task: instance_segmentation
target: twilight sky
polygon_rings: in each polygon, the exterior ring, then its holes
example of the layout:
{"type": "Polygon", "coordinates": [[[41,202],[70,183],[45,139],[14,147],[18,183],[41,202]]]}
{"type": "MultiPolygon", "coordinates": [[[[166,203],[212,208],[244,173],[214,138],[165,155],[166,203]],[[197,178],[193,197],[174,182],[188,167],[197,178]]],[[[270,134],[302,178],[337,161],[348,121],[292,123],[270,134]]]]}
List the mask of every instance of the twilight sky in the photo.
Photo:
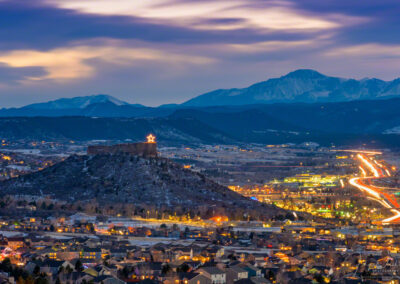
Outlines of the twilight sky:
{"type": "Polygon", "coordinates": [[[170,103],[179,103],[205,92],[219,88],[244,87],[253,83],[282,75],[299,68],[312,68],[329,75],[354,78],[373,77],[390,80],[400,76],[400,0],[166,0],[0,0],[0,107],[20,106],[32,103],[60,98],[105,93],[130,102],[151,105],[170,103]]]}

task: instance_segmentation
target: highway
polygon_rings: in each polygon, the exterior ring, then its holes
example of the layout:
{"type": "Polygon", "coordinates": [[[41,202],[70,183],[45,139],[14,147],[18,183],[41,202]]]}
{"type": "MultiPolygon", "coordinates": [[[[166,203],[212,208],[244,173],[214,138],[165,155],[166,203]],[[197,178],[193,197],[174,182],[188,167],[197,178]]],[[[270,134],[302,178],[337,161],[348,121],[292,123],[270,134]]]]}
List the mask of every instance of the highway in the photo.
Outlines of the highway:
{"type": "Polygon", "coordinates": [[[369,153],[363,152],[364,153],[359,152],[356,157],[360,162],[360,170],[362,174],[362,177],[355,177],[350,179],[349,182],[351,185],[366,193],[374,200],[380,203],[384,207],[391,210],[394,215],[381,221],[383,224],[396,223],[400,223],[400,206],[395,196],[386,192],[385,192],[384,188],[371,185],[372,184],[368,182],[378,179],[391,176],[390,170],[385,166],[377,161],[371,156],[377,153],[373,152],[369,153]]]}

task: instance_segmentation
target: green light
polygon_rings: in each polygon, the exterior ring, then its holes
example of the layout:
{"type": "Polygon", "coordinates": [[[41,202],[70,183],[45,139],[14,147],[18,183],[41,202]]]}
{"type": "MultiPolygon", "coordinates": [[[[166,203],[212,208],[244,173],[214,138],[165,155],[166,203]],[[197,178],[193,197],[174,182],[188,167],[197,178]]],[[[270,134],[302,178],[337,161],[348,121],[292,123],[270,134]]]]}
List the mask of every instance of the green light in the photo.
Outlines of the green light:
{"type": "Polygon", "coordinates": [[[331,212],[331,210],[329,209],[318,209],[317,212],[326,213],[331,212]]]}

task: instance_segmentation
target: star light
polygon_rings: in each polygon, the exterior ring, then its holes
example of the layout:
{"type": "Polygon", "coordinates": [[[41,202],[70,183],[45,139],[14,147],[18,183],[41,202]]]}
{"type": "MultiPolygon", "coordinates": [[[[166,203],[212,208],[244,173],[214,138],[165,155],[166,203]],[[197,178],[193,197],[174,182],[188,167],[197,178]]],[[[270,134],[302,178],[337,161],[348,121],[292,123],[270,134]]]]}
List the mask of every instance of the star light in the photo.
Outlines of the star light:
{"type": "Polygon", "coordinates": [[[147,139],[147,143],[155,143],[155,141],[156,137],[154,135],[150,134],[146,137],[147,139]]]}

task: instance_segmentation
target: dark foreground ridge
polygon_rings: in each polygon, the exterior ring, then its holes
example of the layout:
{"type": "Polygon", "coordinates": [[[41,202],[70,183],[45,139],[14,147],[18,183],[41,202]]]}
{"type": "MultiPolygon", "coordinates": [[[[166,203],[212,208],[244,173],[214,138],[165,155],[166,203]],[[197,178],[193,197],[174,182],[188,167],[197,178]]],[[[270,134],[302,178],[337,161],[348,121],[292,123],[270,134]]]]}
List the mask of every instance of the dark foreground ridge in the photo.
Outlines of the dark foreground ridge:
{"type": "Polygon", "coordinates": [[[178,214],[183,214],[190,212],[205,217],[215,214],[225,214],[232,217],[241,218],[244,214],[248,214],[256,219],[268,219],[277,215],[286,215],[285,211],[270,205],[262,204],[244,197],[208,179],[204,176],[186,169],[179,165],[165,158],[145,158],[122,153],[116,154],[76,155],[71,156],[62,162],[38,172],[5,181],[0,184],[2,194],[19,195],[47,196],[54,199],[70,203],[81,202],[85,203],[94,202],[105,205],[131,204],[137,207],[146,208],[156,208],[172,210],[178,214]]]}

